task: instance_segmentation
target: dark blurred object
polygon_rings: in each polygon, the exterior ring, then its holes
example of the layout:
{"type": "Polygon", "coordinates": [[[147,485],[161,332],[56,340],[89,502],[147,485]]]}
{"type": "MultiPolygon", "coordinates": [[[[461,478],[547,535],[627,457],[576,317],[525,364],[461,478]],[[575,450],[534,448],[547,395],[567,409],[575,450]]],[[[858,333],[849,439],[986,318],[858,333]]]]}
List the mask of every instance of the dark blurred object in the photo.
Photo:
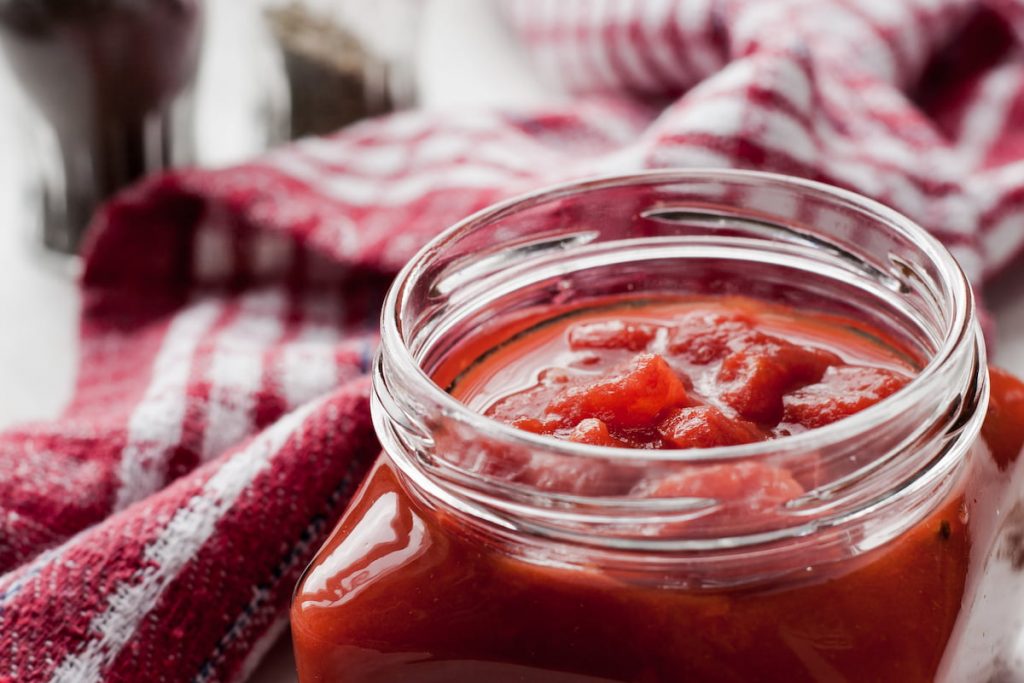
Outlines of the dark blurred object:
{"type": "Polygon", "coordinates": [[[329,19],[317,16],[301,5],[295,3],[285,7],[268,10],[268,16],[273,32],[281,47],[288,79],[291,102],[291,134],[293,138],[330,133],[347,124],[370,115],[387,111],[391,105],[385,89],[385,66],[366,51],[355,36],[329,19]]]}
{"type": "Polygon", "coordinates": [[[330,133],[359,119],[410,105],[413,99],[412,85],[412,58],[415,40],[415,18],[420,10],[418,0],[292,0],[286,4],[273,6],[266,11],[273,32],[281,48],[288,79],[291,102],[291,134],[293,138],[330,133]]]}
{"type": "Polygon", "coordinates": [[[40,138],[44,198],[43,241],[47,247],[65,253],[74,253],[96,206],[106,197],[148,173],[193,159],[190,86],[196,73],[202,29],[202,0],[0,0],[0,42],[15,74],[39,112],[43,130],[34,131],[40,138]]]}

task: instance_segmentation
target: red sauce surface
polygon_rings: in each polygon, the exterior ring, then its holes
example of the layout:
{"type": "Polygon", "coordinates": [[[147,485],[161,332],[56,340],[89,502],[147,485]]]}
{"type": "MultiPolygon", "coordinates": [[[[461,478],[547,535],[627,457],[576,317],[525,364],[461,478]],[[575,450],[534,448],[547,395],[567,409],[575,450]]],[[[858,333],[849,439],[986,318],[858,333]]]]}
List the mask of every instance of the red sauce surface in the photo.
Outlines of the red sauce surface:
{"type": "MultiPolygon", "coordinates": [[[[778,438],[821,427],[877,403],[906,384],[915,371],[912,357],[875,329],[849,319],[819,314],[807,315],[790,308],[739,297],[644,301],[627,300],[585,309],[535,323],[514,334],[503,328],[479,335],[476,361],[458,355],[435,374],[454,396],[480,412],[524,430],[593,445],[649,449],[703,448],[744,444],[778,438]]],[[[797,476],[787,470],[755,463],[638,476],[586,462],[577,467],[536,457],[533,462],[489,469],[512,481],[573,493],[654,497],[716,497],[749,502],[745,507],[759,513],[805,492],[797,476]]]]}
{"type": "MultiPolygon", "coordinates": [[[[655,585],[586,565],[567,567],[522,559],[518,550],[485,538],[457,519],[409,495],[389,459],[382,459],[301,581],[292,609],[292,628],[300,680],[351,683],[574,683],[606,681],[731,683],[735,681],[927,683],[935,680],[944,654],[959,648],[955,629],[982,580],[967,568],[994,547],[995,509],[1007,504],[1010,476],[1024,437],[1024,385],[1003,373],[993,372],[993,401],[983,434],[990,447],[975,449],[963,480],[918,526],[883,546],[833,562],[809,555],[800,577],[770,585],[711,590],[655,585]]],[[[855,321],[737,298],[609,305],[543,320],[528,318],[484,330],[438,368],[434,379],[474,409],[524,429],[584,443],[649,448],[699,448],[771,439],[829,424],[878,402],[908,382],[916,360],[880,332],[855,321]]],[[[743,514],[757,518],[809,487],[796,472],[751,462],[682,469],[671,473],[614,475],[576,466],[561,471],[542,460],[525,463],[492,463],[497,474],[544,489],[629,496],[708,496],[743,501],[743,514]]]]}
{"type": "Polygon", "coordinates": [[[741,444],[783,436],[825,425],[870,406],[901,388],[914,372],[910,364],[885,343],[881,334],[847,320],[821,316],[810,318],[788,309],[741,298],[643,303],[584,312],[546,324],[499,348],[452,383],[451,393],[483,413],[526,430],[584,443],[642,448],[699,448],[741,444]],[[531,370],[519,379],[508,369],[517,364],[531,370]]]}

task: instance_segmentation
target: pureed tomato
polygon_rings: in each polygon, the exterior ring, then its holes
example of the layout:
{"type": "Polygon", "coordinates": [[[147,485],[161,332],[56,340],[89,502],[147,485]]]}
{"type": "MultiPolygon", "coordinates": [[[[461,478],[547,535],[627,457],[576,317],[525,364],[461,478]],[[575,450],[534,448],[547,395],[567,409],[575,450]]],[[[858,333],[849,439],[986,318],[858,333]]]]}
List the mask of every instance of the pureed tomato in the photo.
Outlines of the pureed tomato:
{"type": "MultiPolygon", "coordinates": [[[[519,558],[516,550],[485,543],[456,519],[408,495],[388,459],[381,460],[298,588],[291,621],[302,681],[387,682],[766,681],[928,682],[935,679],[962,612],[975,591],[967,582],[973,541],[968,522],[978,496],[1002,497],[1009,478],[997,475],[1018,457],[1024,421],[1024,386],[996,372],[991,414],[983,432],[995,451],[986,463],[974,463],[966,482],[911,531],[880,547],[833,563],[809,557],[806,576],[772,585],[693,589],[631,581],[595,566],[564,567],[519,558]]],[[[435,372],[435,380],[476,411],[528,431],[586,444],[647,449],[716,447],[780,438],[830,424],[882,400],[912,379],[919,362],[882,332],[853,320],[740,298],[642,300],[624,299],[543,319],[500,325],[466,344],[435,372]]],[[[715,498],[738,530],[762,519],[815,486],[814,474],[747,461],[653,472],[535,459],[521,462],[461,463],[540,490],[591,496],[715,498]]],[[[680,526],[650,529],[652,534],[680,532],[680,526]]]]}

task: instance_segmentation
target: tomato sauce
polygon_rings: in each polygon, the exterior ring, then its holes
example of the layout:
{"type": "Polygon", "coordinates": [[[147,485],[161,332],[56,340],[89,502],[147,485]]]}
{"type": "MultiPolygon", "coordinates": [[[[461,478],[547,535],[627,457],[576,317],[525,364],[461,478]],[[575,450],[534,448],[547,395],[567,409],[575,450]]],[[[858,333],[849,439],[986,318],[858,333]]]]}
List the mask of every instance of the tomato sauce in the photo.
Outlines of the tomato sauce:
{"type": "MultiPolygon", "coordinates": [[[[574,683],[609,681],[786,682],[935,682],[962,633],[957,628],[978,592],[978,557],[989,553],[994,541],[975,530],[995,526],[993,510],[1006,495],[1024,436],[1024,385],[994,369],[991,407],[982,433],[988,445],[973,449],[964,478],[916,527],[881,546],[837,560],[810,556],[799,574],[773,584],[710,589],[635,580],[595,566],[533,561],[482,537],[459,520],[409,492],[391,460],[382,457],[297,589],[291,625],[302,682],[383,683],[471,682],[574,683]]],[[[477,412],[527,431],[585,444],[652,450],[730,446],[783,438],[834,423],[884,400],[912,379],[922,362],[898,341],[859,320],[734,297],[624,300],[491,326],[451,354],[434,373],[436,382],[477,412]]],[[[728,514],[756,520],[806,492],[815,482],[782,466],[746,461],[647,473],[606,468],[588,462],[561,472],[541,460],[492,469],[513,482],[549,491],[631,498],[712,497],[729,502],[728,514]]]]}

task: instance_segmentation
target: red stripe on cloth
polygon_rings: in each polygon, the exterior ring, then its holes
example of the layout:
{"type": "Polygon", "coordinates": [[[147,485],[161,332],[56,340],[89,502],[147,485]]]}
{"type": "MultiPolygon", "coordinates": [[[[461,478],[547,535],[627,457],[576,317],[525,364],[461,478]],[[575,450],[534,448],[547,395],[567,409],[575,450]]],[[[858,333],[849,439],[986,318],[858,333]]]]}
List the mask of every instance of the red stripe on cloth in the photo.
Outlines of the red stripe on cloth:
{"type": "Polygon", "coordinates": [[[6,504],[0,507],[0,570],[17,566],[26,563],[43,550],[58,544],[63,538],[51,529],[20,513],[10,509],[6,504]]]}
{"type": "Polygon", "coordinates": [[[290,290],[286,308],[282,320],[284,331],[276,342],[264,350],[260,365],[263,369],[260,380],[260,388],[255,398],[252,414],[255,429],[262,429],[275,420],[288,410],[289,404],[279,380],[283,358],[287,348],[294,343],[300,333],[304,320],[304,314],[301,295],[290,290]]]}
{"type": "Polygon", "coordinates": [[[652,59],[648,52],[641,25],[641,18],[632,3],[620,2],[612,2],[609,9],[612,15],[608,21],[601,22],[595,34],[595,39],[608,48],[609,61],[618,81],[626,85],[629,89],[641,94],[661,95],[669,91],[671,84],[670,78],[662,71],[658,62],[652,59]]]}
{"type": "MultiPolygon", "coordinates": [[[[125,436],[122,428],[97,428],[94,424],[64,421],[59,425],[11,430],[0,439],[0,514],[9,517],[13,514],[24,519],[25,529],[46,529],[47,533],[33,533],[31,537],[11,541],[9,545],[18,547],[17,555],[23,562],[56,542],[62,541],[86,526],[96,523],[109,514],[116,483],[115,475],[118,459],[125,436]]],[[[0,565],[0,572],[10,569],[12,565],[0,565]]]]}
{"type": "Polygon", "coordinates": [[[79,419],[122,422],[141,398],[151,379],[152,363],[166,334],[171,314],[180,304],[180,300],[173,299],[162,302],[152,300],[140,302],[133,296],[118,296],[118,292],[99,292],[83,305],[87,311],[80,327],[80,366],[72,401],[65,409],[65,415],[79,419]]]}
{"type": "Polygon", "coordinates": [[[153,565],[145,556],[146,547],[178,510],[183,500],[197,493],[206,479],[206,472],[198,472],[195,476],[181,482],[149,500],[142,506],[130,509],[77,536],[48,554],[40,556],[36,565],[26,565],[26,571],[0,583],[0,651],[5,653],[5,671],[17,671],[16,681],[47,680],[65,658],[79,652],[101,636],[91,626],[106,609],[120,587],[130,585],[134,576],[153,565]],[[67,587],[75,587],[74,593],[64,591],[67,587]]]}
{"type": "Polygon", "coordinates": [[[154,606],[140,620],[129,647],[124,647],[104,672],[104,681],[128,683],[144,679],[152,670],[172,670],[191,680],[230,680],[244,659],[254,634],[261,634],[287,607],[294,583],[332,527],[334,521],[379,450],[370,422],[366,382],[339,391],[305,420],[267,468],[256,477],[241,498],[218,520],[215,534],[166,585],[154,606]],[[215,613],[191,610],[195,602],[219,605],[215,613]],[[267,536],[291,539],[285,544],[266,543],[267,536]]]}
{"type": "Polygon", "coordinates": [[[213,354],[218,340],[225,330],[239,316],[240,304],[237,295],[226,301],[212,324],[202,335],[191,358],[182,393],[184,404],[184,413],[180,428],[180,437],[174,446],[162,452],[150,466],[159,469],[158,486],[162,487],[166,482],[174,480],[195,468],[202,460],[203,439],[207,428],[207,414],[211,398],[211,382],[209,377],[213,354]]]}

